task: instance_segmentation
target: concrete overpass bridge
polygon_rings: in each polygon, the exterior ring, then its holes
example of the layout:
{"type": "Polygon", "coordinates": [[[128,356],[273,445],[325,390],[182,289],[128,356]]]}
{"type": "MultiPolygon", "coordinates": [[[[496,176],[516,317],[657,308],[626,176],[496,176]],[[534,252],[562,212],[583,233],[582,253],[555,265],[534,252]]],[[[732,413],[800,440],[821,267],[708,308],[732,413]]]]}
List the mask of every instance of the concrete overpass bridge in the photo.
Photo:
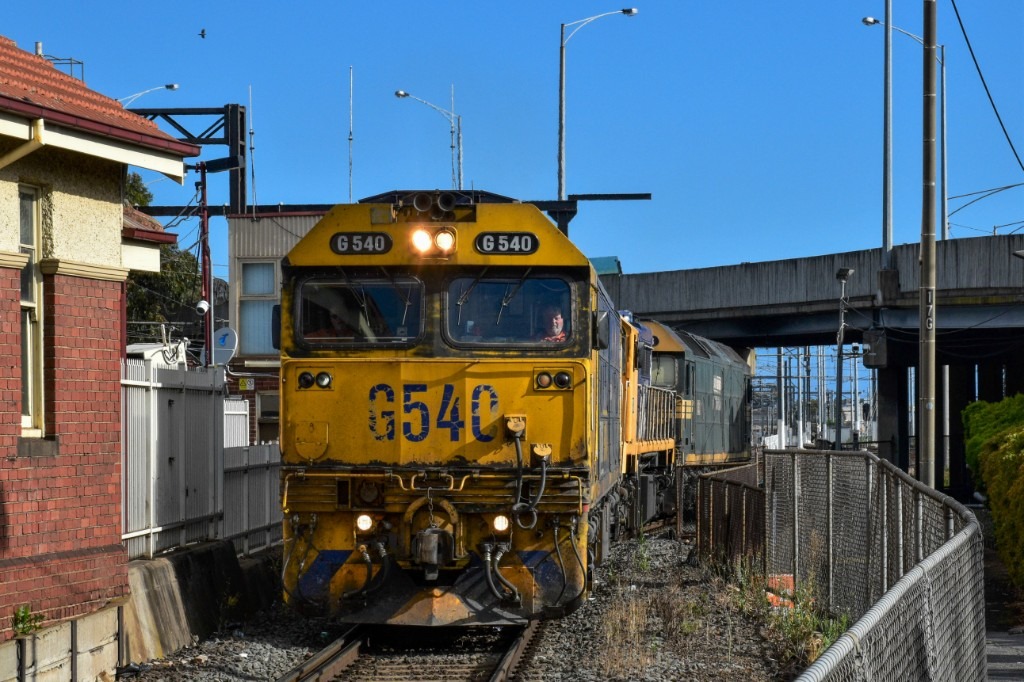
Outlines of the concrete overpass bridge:
{"type": "MultiPolygon", "coordinates": [[[[770,347],[835,344],[838,330],[840,286],[835,277],[839,268],[854,268],[846,286],[845,343],[865,343],[865,365],[878,369],[879,454],[905,469],[909,466],[908,401],[908,371],[918,363],[920,270],[917,243],[893,247],[892,268],[885,268],[882,248],[812,257],[689,270],[602,276],[602,281],[619,307],[735,346],[770,347]]],[[[971,401],[981,399],[992,401],[1024,390],[1024,261],[1012,254],[1024,249],[1024,235],[1004,235],[938,241],[936,245],[936,363],[950,367],[948,372],[937,372],[939,402],[949,400],[950,432],[936,434],[937,443],[949,442],[952,480],[949,492],[961,498],[969,494],[970,482],[964,465],[961,421],[956,416],[971,401]]]]}

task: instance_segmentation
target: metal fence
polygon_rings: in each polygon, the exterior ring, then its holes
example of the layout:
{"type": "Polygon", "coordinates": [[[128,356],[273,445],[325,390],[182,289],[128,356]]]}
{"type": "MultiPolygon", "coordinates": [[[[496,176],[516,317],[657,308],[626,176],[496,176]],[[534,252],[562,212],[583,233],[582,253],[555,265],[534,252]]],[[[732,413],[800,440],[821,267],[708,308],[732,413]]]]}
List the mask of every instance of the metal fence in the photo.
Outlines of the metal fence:
{"type": "Polygon", "coordinates": [[[800,678],[808,680],[929,679],[954,680],[986,679],[983,549],[980,526],[972,513],[954,500],[920,484],[893,465],[866,452],[788,450],[766,452],[760,467],[753,465],[703,477],[699,489],[698,546],[702,557],[735,560],[739,556],[758,557],[768,577],[816,600],[835,615],[844,614],[856,621],[800,678]]]}
{"type": "Polygon", "coordinates": [[[279,473],[280,459],[278,445],[248,446],[248,405],[246,401],[225,400],[223,369],[193,369],[158,364],[152,360],[127,359],[122,364],[122,538],[131,559],[150,558],[163,551],[206,540],[231,539],[240,555],[255,551],[280,541],[279,473]]]}

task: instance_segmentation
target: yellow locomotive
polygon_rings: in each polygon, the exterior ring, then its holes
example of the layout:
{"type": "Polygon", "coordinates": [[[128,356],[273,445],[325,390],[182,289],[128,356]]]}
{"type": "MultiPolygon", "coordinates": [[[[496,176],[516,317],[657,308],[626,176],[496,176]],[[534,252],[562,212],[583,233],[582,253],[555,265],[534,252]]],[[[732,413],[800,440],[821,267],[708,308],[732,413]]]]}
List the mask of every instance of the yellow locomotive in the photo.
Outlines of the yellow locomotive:
{"type": "Polygon", "coordinates": [[[277,343],[281,352],[281,439],[285,553],[283,573],[286,601],[299,608],[353,622],[417,625],[496,625],[561,614],[580,604],[589,590],[590,564],[603,558],[614,535],[636,531],[653,518],[675,513],[673,474],[679,418],[675,391],[650,385],[653,340],[649,331],[616,311],[589,261],[537,207],[486,192],[395,192],[332,209],[285,257],[277,343]]]}

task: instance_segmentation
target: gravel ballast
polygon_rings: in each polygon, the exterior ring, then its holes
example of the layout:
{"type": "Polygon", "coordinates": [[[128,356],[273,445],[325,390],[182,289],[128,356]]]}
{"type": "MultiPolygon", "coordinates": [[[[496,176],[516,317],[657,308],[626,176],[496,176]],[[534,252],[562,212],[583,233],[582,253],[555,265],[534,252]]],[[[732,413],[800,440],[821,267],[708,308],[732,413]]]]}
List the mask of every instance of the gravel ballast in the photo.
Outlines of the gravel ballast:
{"type": "MultiPolygon", "coordinates": [[[[754,610],[743,607],[744,598],[738,591],[687,562],[691,545],[662,537],[649,537],[617,545],[610,561],[595,570],[593,597],[569,616],[547,622],[522,661],[515,680],[595,680],[709,680],[742,679],[748,681],[785,679],[791,676],[780,671],[764,627],[754,610]]],[[[166,658],[121,671],[121,678],[158,682],[229,682],[276,679],[333,639],[338,630],[324,621],[303,619],[284,607],[268,611],[244,623],[227,625],[222,632],[166,658]]]]}

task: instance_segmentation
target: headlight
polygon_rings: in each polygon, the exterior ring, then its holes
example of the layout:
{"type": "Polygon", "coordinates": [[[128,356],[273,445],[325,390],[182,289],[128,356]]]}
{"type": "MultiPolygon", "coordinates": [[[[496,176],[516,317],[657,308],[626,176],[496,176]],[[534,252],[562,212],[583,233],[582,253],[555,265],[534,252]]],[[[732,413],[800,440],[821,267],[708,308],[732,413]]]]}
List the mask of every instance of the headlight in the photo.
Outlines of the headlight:
{"type": "Polygon", "coordinates": [[[447,254],[454,248],[455,242],[455,237],[454,233],[448,230],[442,230],[435,235],[434,240],[435,245],[442,253],[447,254]]]}
{"type": "Polygon", "coordinates": [[[311,387],[314,383],[314,377],[312,373],[308,372],[302,372],[298,377],[298,382],[300,387],[306,389],[311,387]]]}
{"type": "Polygon", "coordinates": [[[494,517],[492,522],[492,526],[495,532],[502,533],[506,532],[508,529],[510,524],[509,519],[507,516],[499,514],[494,517]]]}
{"type": "Polygon", "coordinates": [[[412,235],[412,244],[415,250],[422,254],[427,252],[431,249],[433,240],[429,232],[424,229],[417,229],[412,235]]]}
{"type": "Polygon", "coordinates": [[[319,372],[316,377],[316,383],[318,387],[323,388],[329,388],[332,382],[332,378],[330,374],[326,372],[319,372]]]}
{"type": "Polygon", "coordinates": [[[430,228],[422,227],[417,228],[410,234],[410,241],[413,253],[422,257],[439,258],[446,258],[452,255],[456,250],[457,238],[455,228],[446,225],[434,231],[430,228]]]}
{"type": "Polygon", "coordinates": [[[356,519],[356,528],[361,532],[367,532],[372,528],[373,524],[373,520],[369,515],[365,514],[360,514],[356,519]]]}

